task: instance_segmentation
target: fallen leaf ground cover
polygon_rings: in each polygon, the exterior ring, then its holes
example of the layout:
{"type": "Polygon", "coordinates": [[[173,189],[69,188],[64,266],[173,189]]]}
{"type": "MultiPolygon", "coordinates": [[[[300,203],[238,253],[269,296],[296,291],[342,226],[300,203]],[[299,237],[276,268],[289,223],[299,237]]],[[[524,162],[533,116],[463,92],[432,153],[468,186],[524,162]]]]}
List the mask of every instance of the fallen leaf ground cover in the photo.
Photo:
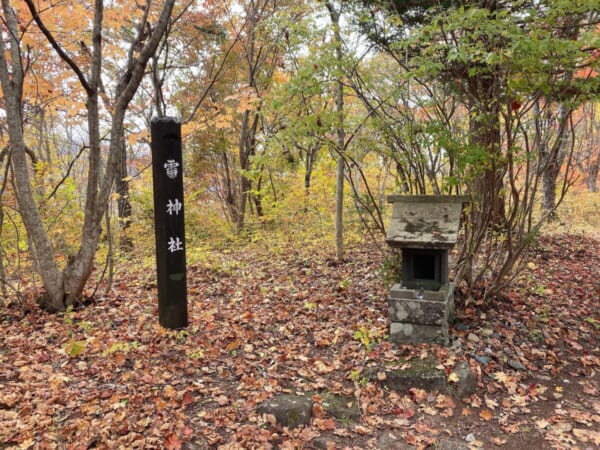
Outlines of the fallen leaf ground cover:
{"type": "Polygon", "coordinates": [[[505,297],[484,305],[477,296],[459,298],[451,346],[394,346],[387,341],[387,288],[382,281],[383,257],[367,243],[349,249],[346,262],[335,263],[328,248],[310,245],[271,250],[256,244],[236,250],[213,250],[207,260],[189,267],[188,278],[190,325],[185,330],[169,331],[158,326],[156,290],[152,271],[131,267],[123,271],[109,296],[97,297],[90,306],[61,315],[46,315],[35,306],[32,293],[22,305],[4,305],[0,310],[0,448],[312,448],[316,446],[338,448],[433,448],[444,440],[474,448],[540,449],[545,448],[600,448],[600,241],[581,235],[543,237],[528,257],[528,263],[505,297]],[[381,365],[423,357],[433,353],[449,373],[458,361],[467,361],[478,380],[478,391],[463,400],[414,388],[407,392],[388,391],[382,384],[381,365]],[[265,416],[256,414],[256,405],[281,392],[310,394],[315,402],[310,426],[293,430],[282,429],[265,416]],[[335,394],[358,400],[360,421],[332,419],[322,406],[325,399],[335,394]]]}

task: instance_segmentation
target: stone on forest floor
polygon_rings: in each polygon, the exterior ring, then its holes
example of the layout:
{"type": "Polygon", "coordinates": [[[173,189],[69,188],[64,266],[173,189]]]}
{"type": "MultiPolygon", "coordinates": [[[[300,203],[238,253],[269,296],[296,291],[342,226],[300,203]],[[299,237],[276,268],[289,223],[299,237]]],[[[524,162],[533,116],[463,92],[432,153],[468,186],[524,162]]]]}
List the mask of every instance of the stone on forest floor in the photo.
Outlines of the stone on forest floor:
{"type": "Polygon", "coordinates": [[[445,369],[442,368],[435,357],[431,356],[424,359],[412,359],[405,361],[401,361],[397,364],[398,368],[389,368],[385,371],[386,376],[382,383],[387,388],[403,393],[414,387],[430,391],[437,391],[443,393],[450,393],[461,399],[474,393],[477,389],[477,380],[466,361],[459,361],[454,368],[452,372],[456,374],[458,378],[449,386],[445,369]]]}
{"type": "Polygon", "coordinates": [[[357,400],[354,398],[330,394],[326,394],[323,398],[322,404],[323,408],[329,415],[342,422],[353,421],[358,421],[360,418],[360,411],[357,400]]]}
{"type": "Polygon", "coordinates": [[[384,434],[377,440],[377,448],[381,450],[416,450],[416,447],[407,443],[400,437],[400,433],[389,432],[384,434]]]}
{"type": "Polygon", "coordinates": [[[205,440],[201,438],[196,438],[198,439],[193,439],[188,442],[184,442],[181,447],[182,450],[207,450],[211,447],[210,446],[205,440]]]}
{"type": "Polygon", "coordinates": [[[405,361],[399,361],[398,368],[386,369],[386,379],[382,382],[387,388],[403,393],[414,387],[430,391],[436,390],[442,392],[447,392],[448,388],[447,380],[445,371],[439,367],[439,362],[432,356],[422,359],[415,358],[405,361]]]}
{"type": "Polygon", "coordinates": [[[518,361],[514,360],[509,360],[508,363],[509,366],[515,370],[522,370],[524,371],[528,369],[523,365],[523,364],[518,361]]]}
{"type": "Polygon", "coordinates": [[[474,393],[477,389],[477,380],[466,361],[459,361],[451,372],[458,376],[458,381],[452,384],[452,390],[457,398],[464,398],[474,393]]]}
{"type": "Polygon", "coordinates": [[[328,449],[337,448],[335,439],[332,438],[327,436],[322,435],[322,436],[317,437],[311,441],[312,446],[318,449],[326,450],[328,449]]]}
{"type": "Polygon", "coordinates": [[[313,401],[305,396],[282,394],[265,401],[256,407],[259,414],[266,414],[273,415],[280,426],[292,429],[309,423],[312,413],[313,401]]]}
{"type": "Polygon", "coordinates": [[[467,450],[471,449],[468,443],[459,440],[444,438],[439,440],[436,446],[436,450],[467,450]]]}

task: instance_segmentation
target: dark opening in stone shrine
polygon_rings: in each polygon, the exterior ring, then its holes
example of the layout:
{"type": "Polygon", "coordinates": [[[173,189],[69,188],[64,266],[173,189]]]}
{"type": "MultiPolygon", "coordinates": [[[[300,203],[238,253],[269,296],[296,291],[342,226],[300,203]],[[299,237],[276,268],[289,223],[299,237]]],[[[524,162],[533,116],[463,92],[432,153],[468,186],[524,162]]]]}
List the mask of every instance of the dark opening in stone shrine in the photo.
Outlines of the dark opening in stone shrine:
{"type": "Polygon", "coordinates": [[[402,285],[411,289],[423,289],[435,291],[439,290],[447,281],[447,276],[448,254],[447,250],[409,249],[410,248],[402,249],[402,265],[403,269],[402,278],[403,282],[402,285]]]}

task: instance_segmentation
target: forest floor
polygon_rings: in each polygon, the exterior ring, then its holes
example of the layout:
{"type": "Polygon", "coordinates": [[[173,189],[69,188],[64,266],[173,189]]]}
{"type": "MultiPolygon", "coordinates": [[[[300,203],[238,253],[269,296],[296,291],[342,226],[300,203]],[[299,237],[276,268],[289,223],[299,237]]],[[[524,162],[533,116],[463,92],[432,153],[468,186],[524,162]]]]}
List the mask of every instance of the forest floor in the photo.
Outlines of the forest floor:
{"type": "Polygon", "coordinates": [[[185,330],[169,331],[159,327],[153,269],[130,269],[116,280],[110,295],[99,296],[87,307],[59,315],[45,314],[35,306],[32,294],[21,304],[0,306],[0,448],[165,448],[170,449],[233,448],[477,448],[534,449],[557,448],[600,449],[600,241],[580,234],[547,236],[539,241],[511,290],[501,299],[484,305],[477,298],[459,299],[457,320],[451,328],[452,346],[394,346],[384,337],[388,330],[386,297],[389,289],[381,281],[382,256],[367,244],[349,249],[346,262],[338,264],[321,245],[266,250],[255,244],[238,250],[216,249],[188,270],[189,325],[185,330]],[[404,393],[384,389],[377,367],[395,361],[435,354],[448,372],[459,360],[467,361],[478,380],[477,392],[462,400],[439,393],[413,389],[404,393]],[[271,418],[257,414],[256,405],[280,392],[311,394],[314,404],[310,425],[289,431],[273,424],[271,418]],[[337,421],[326,413],[322,405],[326,397],[335,393],[358,401],[361,419],[337,421]]]}

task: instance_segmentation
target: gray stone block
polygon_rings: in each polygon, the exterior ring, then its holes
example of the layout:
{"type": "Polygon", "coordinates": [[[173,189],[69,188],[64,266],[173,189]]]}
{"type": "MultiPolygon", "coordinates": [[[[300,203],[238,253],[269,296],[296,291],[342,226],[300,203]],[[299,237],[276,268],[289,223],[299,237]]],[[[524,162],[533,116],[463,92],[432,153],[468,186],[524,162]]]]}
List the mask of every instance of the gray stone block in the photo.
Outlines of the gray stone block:
{"type": "Polygon", "coordinates": [[[326,394],[324,397],[322,402],[323,408],[327,413],[338,420],[345,422],[351,421],[355,422],[359,420],[361,415],[358,403],[355,398],[331,394],[326,394]]]}
{"type": "Polygon", "coordinates": [[[382,383],[389,389],[403,393],[414,387],[430,391],[437,391],[446,393],[448,389],[447,377],[444,369],[438,367],[439,363],[435,357],[430,357],[423,359],[412,359],[403,363],[401,360],[399,363],[400,369],[386,369],[386,378],[382,383]]]}
{"type": "Polygon", "coordinates": [[[421,343],[435,343],[443,345],[448,345],[449,341],[449,334],[447,326],[424,325],[398,322],[391,322],[390,327],[390,340],[395,343],[402,344],[409,344],[413,345],[421,343]]]}
{"type": "Polygon", "coordinates": [[[312,409],[313,403],[311,399],[303,396],[282,394],[265,401],[256,407],[259,414],[272,414],[276,419],[277,423],[283,427],[294,428],[308,424],[312,415],[312,409]]]}
{"type": "MultiPolygon", "coordinates": [[[[453,285],[449,284],[436,291],[426,290],[422,291],[423,299],[425,300],[441,302],[445,302],[447,300],[449,291],[449,286],[451,286],[453,292],[453,285]]],[[[418,291],[414,289],[403,288],[400,284],[395,284],[391,289],[390,293],[390,297],[400,299],[416,300],[418,291]]]]}
{"type": "Polygon", "coordinates": [[[476,377],[470,368],[468,363],[464,361],[459,361],[454,367],[453,371],[458,377],[458,381],[452,385],[454,393],[458,398],[463,398],[468,396],[474,393],[477,389],[477,381],[476,377]]]}
{"type": "Polygon", "coordinates": [[[388,298],[388,313],[391,322],[401,322],[406,323],[428,325],[447,326],[449,312],[446,304],[442,302],[424,300],[410,300],[404,299],[388,298]]]}

